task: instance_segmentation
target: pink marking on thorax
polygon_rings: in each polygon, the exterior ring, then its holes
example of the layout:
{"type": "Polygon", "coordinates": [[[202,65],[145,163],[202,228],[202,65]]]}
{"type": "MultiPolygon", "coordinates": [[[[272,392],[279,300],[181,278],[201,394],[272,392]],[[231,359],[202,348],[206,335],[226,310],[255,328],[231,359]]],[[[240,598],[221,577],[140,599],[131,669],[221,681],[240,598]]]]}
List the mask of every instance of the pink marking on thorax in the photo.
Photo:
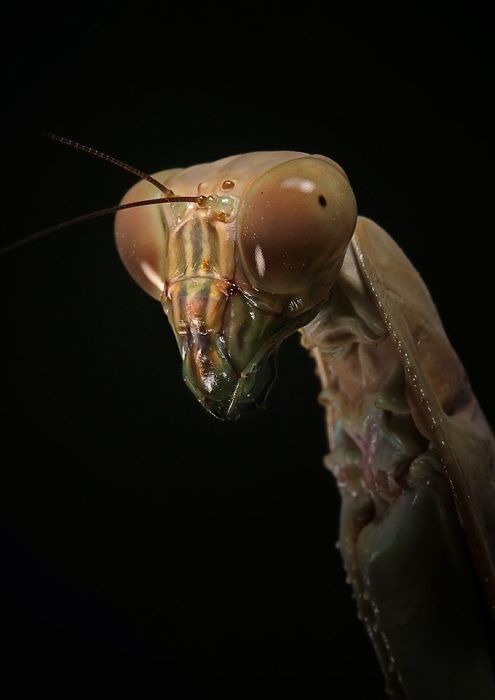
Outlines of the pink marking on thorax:
{"type": "Polygon", "coordinates": [[[366,428],[364,436],[357,431],[352,431],[352,437],[360,449],[362,454],[361,466],[363,474],[363,478],[367,487],[372,491],[376,491],[376,481],[371,467],[373,458],[377,449],[379,437],[379,426],[377,420],[373,417],[369,417],[366,422],[366,428]]]}
{"type": "Polygon", "coordinates": [[[367,422],[367,427],[365,436],[362,462],[363,476],[368,487],[373,490],[376,490],[376,482],[371,467],[372,461],[378,446],[379,434],[379,427],[378,423],[374,417],[370,417],[367,422]]]}

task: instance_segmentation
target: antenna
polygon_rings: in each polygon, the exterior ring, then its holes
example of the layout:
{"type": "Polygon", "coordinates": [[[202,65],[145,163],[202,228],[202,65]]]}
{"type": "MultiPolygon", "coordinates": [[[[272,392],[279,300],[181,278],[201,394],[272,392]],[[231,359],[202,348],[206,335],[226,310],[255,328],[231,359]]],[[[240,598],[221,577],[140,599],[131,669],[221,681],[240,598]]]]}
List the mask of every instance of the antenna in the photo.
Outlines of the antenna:
{"type": "Polygon", "coordinates": [[[150,175],[124,162],[98,150],[62,136],[47,132],[42,133],[46,137],[81,151],[100,158],[153,184],[164,196],[159,198],[136,201],[101,209],[63,222],[43,230],[34,233],[23,239],[14,242],[0,249],[0,256],[10,252],[27,244],[46,237],[65,228],[123,210],[138,207],[179,202],[191,202],[196,203],[201,207],[205,206],[207,199],[205,195],[189,196],[179,196],[150,175]]]}

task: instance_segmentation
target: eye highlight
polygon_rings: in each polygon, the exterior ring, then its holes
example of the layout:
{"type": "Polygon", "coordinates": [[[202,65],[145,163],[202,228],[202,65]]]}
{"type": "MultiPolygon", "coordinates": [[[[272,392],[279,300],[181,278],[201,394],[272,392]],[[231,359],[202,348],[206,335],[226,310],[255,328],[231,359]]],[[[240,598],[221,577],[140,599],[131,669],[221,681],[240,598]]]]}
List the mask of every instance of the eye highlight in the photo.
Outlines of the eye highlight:
{"type": "Polygon", "coordinates": [[[308,156],[291,160],[276,166],[263,174],[253,182],[244,197],[239,217],[238,238],[239,250],[244,272],[253,287],[262,291],[280,294],[293,294],[307,288],[330,283],[336,264],[341,261],[354,229],[357,217],[355,200],[347,178],[329,162],[321,158],[308,156]]]}

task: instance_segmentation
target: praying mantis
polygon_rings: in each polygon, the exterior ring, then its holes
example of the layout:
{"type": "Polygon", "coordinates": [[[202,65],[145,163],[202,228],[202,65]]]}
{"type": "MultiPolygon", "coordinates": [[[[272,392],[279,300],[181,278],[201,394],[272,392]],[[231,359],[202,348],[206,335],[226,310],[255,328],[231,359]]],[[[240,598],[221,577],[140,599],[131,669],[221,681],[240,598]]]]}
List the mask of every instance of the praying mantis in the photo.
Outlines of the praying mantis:
{"type": "Polygon", "coordinates": [[[466,374],[447,338],[427,289],[406,256],[381,227],[359,214],[352,189],[344,170],[328,157],[284,151],[250,153],[184,169],[164,170],[152,176],[67,139],[57,139],[102,157],[142,177],[118,205],[77,220],[116,212],[115,237],[121,260],[138,285],[163,305],[181,354],[184,382],[204,408],[220,420],[232,420],[265,401],[273,380],[273,360],[282,341],[297,331],[313,357],[322,386],[320,400],[325,408],[330,453],[324,462],[335,478],[342,500],[339,546],[358,610],[377,654],[389,694],[396,698],[494,698],[495,681],[483,616],[495,611],[495,447],[493,435],[472,393],[466,374]],[[478,605],[477,585],[485,591],[486,609],[478,605]]]}

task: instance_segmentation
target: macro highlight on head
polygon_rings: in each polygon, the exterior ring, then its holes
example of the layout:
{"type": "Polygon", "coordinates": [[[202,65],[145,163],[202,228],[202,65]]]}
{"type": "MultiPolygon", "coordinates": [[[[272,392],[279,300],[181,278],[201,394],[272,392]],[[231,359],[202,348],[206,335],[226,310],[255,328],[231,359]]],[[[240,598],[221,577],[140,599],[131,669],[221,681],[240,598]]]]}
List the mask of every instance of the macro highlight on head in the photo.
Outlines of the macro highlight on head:
{"type": "MultiPolygon", "coordinates": [[[[196,201],[171,203],[125,210],[117,213],[115,228],[117,247],[127,270],[144,290],[161,301],[175,334],[183,362],[183,376],[189,388],[206,409],[219,418],[236,418],[246,410],[263,403],[274,378],[274,356],[282,340],[312,319],[329,294],[356,224],[356,202],[347,178],[341,168],[328,158],[293,152],[259,152],[227,158],[211,163],[157,173],[152,177],[178,196],[196,197],[196,201]]],[[[161,197],[161,193],[151,181],[142,180],[129,190],[121,204],[161,197]]]]}

